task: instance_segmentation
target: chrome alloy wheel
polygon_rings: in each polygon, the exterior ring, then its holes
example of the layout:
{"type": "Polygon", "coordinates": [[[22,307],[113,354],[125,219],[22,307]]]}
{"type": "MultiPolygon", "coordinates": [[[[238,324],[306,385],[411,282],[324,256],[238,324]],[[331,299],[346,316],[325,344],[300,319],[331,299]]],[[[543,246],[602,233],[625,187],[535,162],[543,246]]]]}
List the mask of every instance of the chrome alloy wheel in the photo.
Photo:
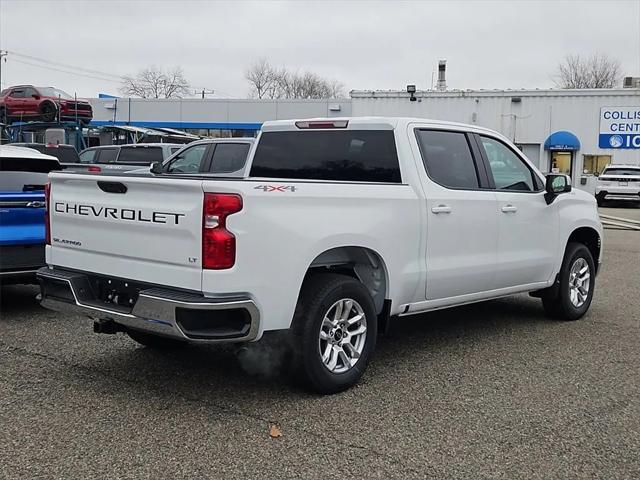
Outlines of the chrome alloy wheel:
{"type": "Polygon", "coordinates": [[[569,278],[569,294],[570,300],[574,307],[579,308],[583,306],[587,299],[590,287],[590,270],[587,261],[583,258],[576,259],[571,268],[569,278]]]}
{"type": "Polygon", "coordinates": [[[319,334],[319,353],[325,367],[332,373],[343,373],[348,371],[356,364],[362,353],[366,343],[367,320],[363,309],[359,303],[353,299],[345,298],[334,303],[324,315],[319,334]]]}

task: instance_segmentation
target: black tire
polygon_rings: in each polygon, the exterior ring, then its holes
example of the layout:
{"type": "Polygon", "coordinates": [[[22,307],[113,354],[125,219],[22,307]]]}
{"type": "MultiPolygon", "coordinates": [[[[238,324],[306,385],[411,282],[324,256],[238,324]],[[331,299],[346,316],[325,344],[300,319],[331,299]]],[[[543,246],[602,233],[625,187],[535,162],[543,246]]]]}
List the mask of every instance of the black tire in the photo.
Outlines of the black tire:
{"type": "Polygon", "coordinates": [[[6,113],[6,108],[4,107],[0,107],[0,123],[3,124],[8,124],[8,121],[6,113]]]}
{"type": "Polygon", "coordinates": [[[52,122],[56,120],[58,108],[54,103],[47,101],[42,104],[41,109],[41,117],[44,122],[52,122]]]}
{"type": "MultiPolygon", "coordinates": [[[[364,373],[375,348],[377,333],[377,318],[373,301],[366,287],[358,281],[348,276],[328,273],[313,275],[305,280],[295,312],[291,331],[292,337],[291,350],[295,372],[300,380],[310,389],[320,394],[330,394],[345,390],[357,383],[364,373]],[[337,373],[329,370],[322,361],[320,333],[326,313],[336,313],[332,306],[344,298],[356,301],[350,311],[355,313],[358,306],[362,309],[366,323],[366,332],[360,335],[364,340],[361,352],[354,364],[346,371],[337,373]]],[[[339,341],[337,331],[331,341],[339,341]]],[[[350,328],[359,329],[362,325],[355,324],[350,328]]],[[[345,367],[344,361],[341,357],[338,361],[345,367]]],[[[341,332],[340,337],[345,338],[341,332]]],[[[352,339],[357,344],[358,340],[352,339]]]]}
{"type": "Polygon", "coordinates": [[[598,207],[603,207],[605,203],[604,196],[600,195],[596,196],[596,198],[598,207]]]}
{"type": "Polygon", "coordinates": [[[583,243],[568,243],[559,276],[559,284],[555,295],[547,294],[542,296],[542,300],[545,311],[547,315],[553,318],[565,320],[576,320],[582,317],[588,310],[592,301],[595,285],[595,265],[593,257],[590,251],[583,243]],[[581,306],[577,307],[571,300],[571,291],[570,286],[571,268],[579,258],[584,259],[588,267],[589,281],[589,286],[586,298],[581,306]]]}
{"type": "Polygon", "coordinates": [[[187,342],[182,341],[135,330],[128,330],[127,332],[128,336],[136,342],[148,348],[156,350],[171,350],[183,348],[187,346],[187,342]]]}

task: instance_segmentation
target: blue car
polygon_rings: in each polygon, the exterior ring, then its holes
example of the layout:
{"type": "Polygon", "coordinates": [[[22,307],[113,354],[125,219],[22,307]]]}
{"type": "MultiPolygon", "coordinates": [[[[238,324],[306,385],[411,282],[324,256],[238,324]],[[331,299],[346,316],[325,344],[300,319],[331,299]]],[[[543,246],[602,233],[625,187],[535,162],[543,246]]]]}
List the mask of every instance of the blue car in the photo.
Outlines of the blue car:
{"type": "Polygon", "coordinates": [[[45,188],[50,170],[61,170],[60,163],[55,157],[43,154],[33,149],[5,145],[0,147],[0,282],[5,284],[10,283],[36,283],[35,271],[45,265],[45,188]]]}

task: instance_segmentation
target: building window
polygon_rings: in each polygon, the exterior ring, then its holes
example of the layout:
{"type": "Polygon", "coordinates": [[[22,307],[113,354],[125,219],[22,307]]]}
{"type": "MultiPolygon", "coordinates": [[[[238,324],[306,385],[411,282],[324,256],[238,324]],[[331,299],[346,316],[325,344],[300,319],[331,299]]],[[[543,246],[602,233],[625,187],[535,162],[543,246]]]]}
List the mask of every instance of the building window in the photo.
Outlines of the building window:
{"type": "Polygon", "coordinates": [[[583,155],[583,173],[588,174],[601,174],[605,167],[611,163],[611,155],[583,155]]]}

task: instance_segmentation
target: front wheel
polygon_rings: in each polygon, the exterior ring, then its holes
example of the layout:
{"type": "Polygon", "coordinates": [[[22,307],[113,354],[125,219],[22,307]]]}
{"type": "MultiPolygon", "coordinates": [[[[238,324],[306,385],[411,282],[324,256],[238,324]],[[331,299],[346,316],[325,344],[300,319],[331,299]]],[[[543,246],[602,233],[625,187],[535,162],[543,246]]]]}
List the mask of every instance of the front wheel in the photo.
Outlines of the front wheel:
{"type": "Polygon", "coordinates": [[[41,111],[41,117],[44,122],[52,122],[56,120],[57,113],[57,109],[56,105],[50,102],[45,102],[47,103],[42,104],[41,111]]]}
{"type": "Polygon", "coordinates": [[[354,385],[362,376],[375,348],[377,329],[377,319],[373,301],[366,287],[358,281],[345,275],[329,274],[318,274],[307,279],[303,286],[294,317],[292,329],[294,364],[298,374],[307,386],[318,393],[329,394],[344,390],[354,385]]]}
{"type": "Polygon", "coordinates": [[[559,276],[559,285],[555,295],[543,295],[542,300],[546,312],[550,317],[568,320],[576,320],[582,317],[589,309],[593,296],[595,285],[595,265],[593,257],[590,251],[583,243],[569,243],[566,250],[559,276]]]}

